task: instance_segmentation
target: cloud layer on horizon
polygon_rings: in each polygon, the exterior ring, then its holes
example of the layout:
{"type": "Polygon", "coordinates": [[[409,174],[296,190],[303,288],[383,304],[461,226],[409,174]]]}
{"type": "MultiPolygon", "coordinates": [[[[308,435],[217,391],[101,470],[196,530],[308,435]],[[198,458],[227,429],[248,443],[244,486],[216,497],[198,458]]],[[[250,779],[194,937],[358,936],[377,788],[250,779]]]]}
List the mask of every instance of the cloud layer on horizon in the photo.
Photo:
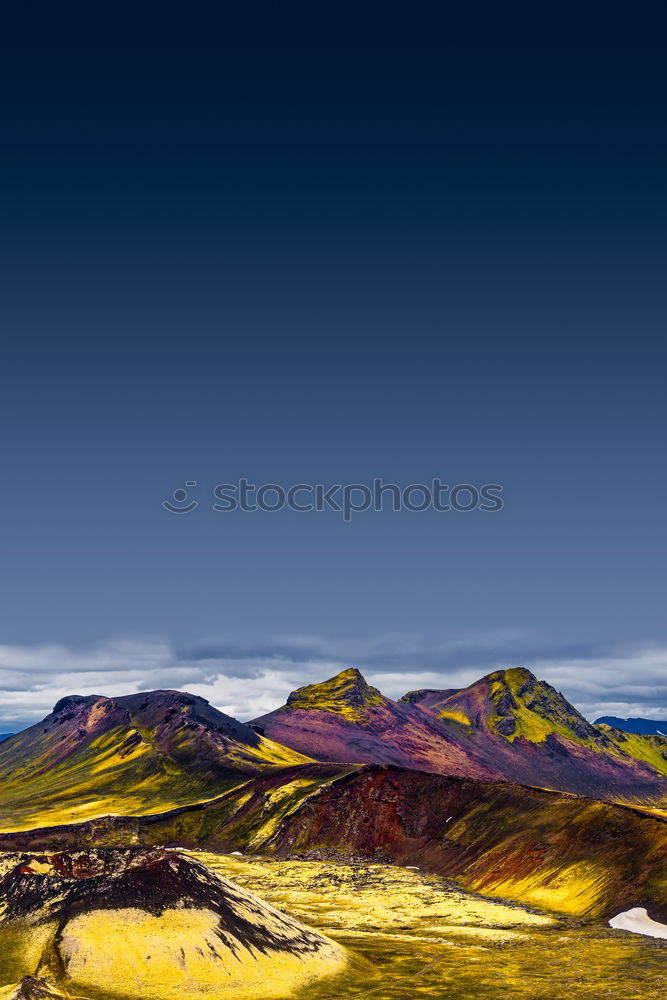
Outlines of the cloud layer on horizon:
{"type": "Polygon", "coordinates": [[[558,689],[591,720],[601,715],[640,716],[667,719],[667,647],[656,643],[608,650],[550,644],[523,630],[508,629],[480,636],[446,641],[405,634],[338,640],[305,635],[268,637],[259,641],[213,641],[181,649],[160,638],[118,639],[83,650],[61,645],[0,645],[0,732],[11,731],[41,720],[61,696],[75,693],[114,696],[158,688],[180,688],[202,696],[224,712],[246,720],[281,706],[293,688],[325,679],[350,666],[357,666],[370,682],[395,699],[410,689],[463,687],[492,670],[509,666],[525,666],[558,689]]]}

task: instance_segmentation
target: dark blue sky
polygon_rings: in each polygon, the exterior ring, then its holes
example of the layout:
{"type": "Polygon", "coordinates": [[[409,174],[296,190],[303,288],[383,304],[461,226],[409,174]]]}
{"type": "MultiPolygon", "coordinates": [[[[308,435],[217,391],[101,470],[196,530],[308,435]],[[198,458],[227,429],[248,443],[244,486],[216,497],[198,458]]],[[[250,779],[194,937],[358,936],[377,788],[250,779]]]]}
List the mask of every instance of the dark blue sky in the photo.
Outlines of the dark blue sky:
{"type": "MultiPolygon", "coordinates": [[[[208,684],[224,671],[231,642],[289,659],[306,635],[318,639],[293,673],[315,678],[374,643],[383,651],[368,669],[418,675],[517,662],[608,662],[620,672],[634,669],[640,650],[665,648],[665,270],[666,82],[661,5],[645,4],[626,16],[558,6],[550,14],[517,6],[479,5],[467,16],[446,3],[410,9],[257,5],[242,16],[206,7],[86,16],[61,10],[29,25],[8,25],[0,68],[5,99],[0,143],[3,364],[0,402],[3,430],[1,668],[18,719],[24,691],[58,687],[44,679],[49,672],[77,680],[76,653],[125,642],[165,642],[180,664],[211,650],[208,684]],[[242,476],[257,482],[443,481],[503,483],[506,506],[500,514],[365,513],[346,526],[335,514],[216,514],[209,509],[213,485],[242,476]],[[198,480],[196,513],[175,518],[159,504],[188,479],[198,480]],[[34,648],[59,649],[40,669],[34,648]]],[[[665,693],[647,679],[642,704],[661,703],[665,693]]]]}

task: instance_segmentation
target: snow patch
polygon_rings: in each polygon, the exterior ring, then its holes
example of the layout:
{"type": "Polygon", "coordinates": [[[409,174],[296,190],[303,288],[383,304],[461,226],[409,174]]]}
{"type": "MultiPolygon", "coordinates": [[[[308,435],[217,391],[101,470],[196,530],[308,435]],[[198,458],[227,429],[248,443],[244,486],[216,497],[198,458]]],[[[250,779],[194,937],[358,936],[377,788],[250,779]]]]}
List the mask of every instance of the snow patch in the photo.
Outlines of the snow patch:
{"type": "Polygon", "coordinates": [[[619,914],[609,920],[609,925],[613,928],[656,938],[667,939],[667,926],[650,918],[646,909],[642,907],[636,907],[619,914]]]}

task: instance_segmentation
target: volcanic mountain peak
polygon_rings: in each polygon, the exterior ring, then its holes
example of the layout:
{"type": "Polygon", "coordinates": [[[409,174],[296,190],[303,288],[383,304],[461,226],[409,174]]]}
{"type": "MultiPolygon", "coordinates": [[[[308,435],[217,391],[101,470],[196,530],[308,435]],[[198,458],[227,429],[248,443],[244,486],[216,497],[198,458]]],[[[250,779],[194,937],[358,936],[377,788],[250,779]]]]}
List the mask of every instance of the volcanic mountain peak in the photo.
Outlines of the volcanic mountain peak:
{"type": "Polygon", "coordinates": [[[559,735],[578,742],[596,746],[606,742],[606,737],[592,726],[557,690],[525,668],[508,668],[492,672],[469,687],[451,696],[437,706],[441,718],[466,719],[473,728],[487,728],[511,741],[521,736],[529,742],[541,743],[551,735],[559,735]]]}
{"type": "Polygon", "coordinates": [[[288,696],[286,708],[295,709],[334,712],[352,721],[358,721],[361,713],[366,707],[386,705],[387,701],[378,689],[368,685],[361,673],[355,668],[349,668],[323,682],[309,685],[297,689],[288,696]]]}
{"type": "Polygon", "coordinates": [[[131,811],[139,814],[210,798],[263,769],[305,763],[309,758],[278,744],[214,708],[203,698],[176,691],[155,691],[114,698],[72,695],[62,699],[42,722],[0,743],[0,826],[6,830],[52,822],[71,822],[89,817],[131,811]]]}
{"type": "Polygon", "coordinates": [[[61,726],[64,733],[79,726],[79,735],[83,736],[85,732],[104,731],[115,725],[133,726],[133,733],[142,732],[142,738],[154,744],[173,735],[176,730],[187,730],[192,734],[208,732],[227,739],[241,742],[250,747],[259,747],[262,738],[247,725],[214,708],[203,697],[180,691],[166,689],[140,692],[115,698],[95,695],[88,696],[70,695],[59,700],[44,724],[61,726]]]}

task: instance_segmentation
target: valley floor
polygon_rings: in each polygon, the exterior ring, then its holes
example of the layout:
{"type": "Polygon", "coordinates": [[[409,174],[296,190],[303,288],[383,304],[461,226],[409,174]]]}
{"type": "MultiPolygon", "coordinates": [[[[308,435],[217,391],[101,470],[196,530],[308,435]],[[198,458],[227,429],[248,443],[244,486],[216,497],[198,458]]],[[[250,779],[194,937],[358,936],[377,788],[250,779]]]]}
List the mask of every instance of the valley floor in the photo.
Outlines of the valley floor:
{"type": "Polygon", "coordinates": [[[323,860],[289,860],[197,853],[197,857],[215,870],[345,945],[361,959],[345,977],[300,991],[299,1000],[346,1000],[362,996],[374,1000],[509,1000],[599,1000],[664,1000],[667,990],[667,942],[616,931],[604,926],[551,916],[511,903],[499,903],[461,890],[449,881],[414,870],[364,862],[336,864],[323,860]]]}

